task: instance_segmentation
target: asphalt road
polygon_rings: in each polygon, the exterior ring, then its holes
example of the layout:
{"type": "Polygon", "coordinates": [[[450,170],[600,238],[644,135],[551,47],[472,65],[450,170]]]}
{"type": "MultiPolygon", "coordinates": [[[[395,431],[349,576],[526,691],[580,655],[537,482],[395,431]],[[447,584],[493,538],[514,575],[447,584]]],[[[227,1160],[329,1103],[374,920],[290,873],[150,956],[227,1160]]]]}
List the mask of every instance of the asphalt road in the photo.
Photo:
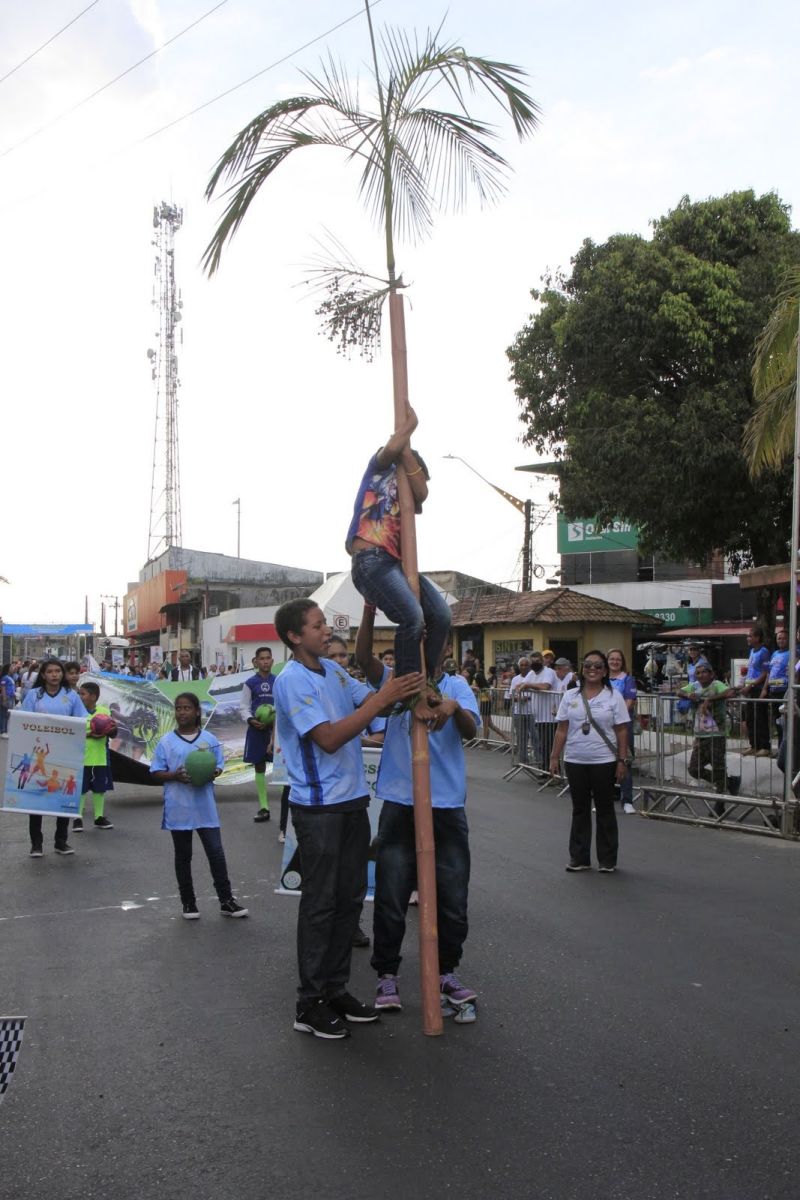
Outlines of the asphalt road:
{"type": "MultiPolygon", "coordinates": [[[[274,895],[280,859],[276,823],[255,826],[249,789],[219,789],[224,841],[236,894],[252,911],[249,921],[220,919],[202,854],[195,866],[202,920],[181,921],[168,836],[160,830],[159,792],[121,787],[107,808],[116,829],[73,836],[74,858],[52,854],[52,820],[45,819],[46,856],[30,861],[25,818],[0,814],[0,1013],[29,1016],[17,1074],[0,1110],[0,1197],[81,1200],[257,1200],[274,1196],[320,1200],[480,1198],[659,1200],[777,1200],[800,1195],[797,1125],[798,890],[800,846],[735,833],[622,817],[620,872],[615,876],[565,874],[568,800],[536,793],[527,780],[499,781],[508,760],[471,750],[469,807],[473,853],[470,936],[461,974],[480,994],[478,1021],[430,1040],[420,1034],[416,940],[411,928],[401,982],[405,1011],[354,1031],[347,1042],[327,1043],[293,1031],[295,898],[274,895]]],[[[355,951],[352,990],[367,998],[375,986],[366,951],[355,951]]]]}

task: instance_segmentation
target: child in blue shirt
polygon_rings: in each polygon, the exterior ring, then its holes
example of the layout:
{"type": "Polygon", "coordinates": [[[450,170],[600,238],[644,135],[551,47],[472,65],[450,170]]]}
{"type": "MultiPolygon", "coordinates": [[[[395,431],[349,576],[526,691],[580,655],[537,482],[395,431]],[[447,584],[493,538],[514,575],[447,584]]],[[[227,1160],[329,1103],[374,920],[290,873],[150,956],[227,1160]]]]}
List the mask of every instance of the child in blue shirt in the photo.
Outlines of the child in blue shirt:
{"type": "Polygon", "coordinates": [[[240,712],[247,725],[243,761],[254,766],[259,809],[254,818],[256,822],[269,822],[270,816],[266,782],[266,766],[273,758],[271,747],[274,728],[274,724],[262,724],[255,717],[257,709],[263,705],[275,705],[273,692],[276,676],[272,673],[273,655],[270,647],[258,647],[252,661],[257,672],[245,681],[240,698],[240,712]]]}
{"type": "Polygon", "coordinates": [[[164,804],[162,828],[171,831],[175,854],[175,870],[185,919],[194,920],[199,918],[191,870],[193,831],[197,832],[207,857],[222,916],[234,918],[248,917],[248,910],[238,904],[232,894],[221,836],[213,782],[198,786],[193,785],[185,767],[186,758],[194,749],[209,748],[215,756],[217,776],[221,773],[224,763],[221,746],[215,737],[206,731],[201,731],[201,708],[199,700],[193,693],[181,693],[175,699],[176,730],[162,737],[156,747],[149,771],[156,781],[164,784],[164,804]]]}
{"type": "Polygon", "coordinates": [[[370,832],[367,811],[369,792],[364,772],[359,735],[383,709],[420,691],[426,680],[417,672],[390,681],[375,693],[325,656],[332,636],[322,611],[313,600],[301,599],[282,604],[275,616],[276,631],[294,655],[278,676],[274,687],[277,713],[276,740],[285,761],[290,784],[290,804],[302,867],[297,940],[300,979],[294,1029],[322,1038],[337,1039],[349,1036],[344,1021],[359,1023],[376,1021],[378,1013],[347,993],[353,941],[366,891],[370,832]]]}
{"type": "MultiPolygon", "coordinates": [[[[86,709],[76,692],[67,685],[64,665],[56,658],[43,662],[36,680],[25,696],[21,706],[24,711],[43,713],[56,716],[87,717],[86,709]]],[[[29,833],[31,844],[30,857],[39,858],[43,856],[42,814],[29,814],[29,833]]],[[[69,817],[57,817],[54,845],[55,852],[61,855],[71,855],[75,852],[68,843],[69,817]]]]}

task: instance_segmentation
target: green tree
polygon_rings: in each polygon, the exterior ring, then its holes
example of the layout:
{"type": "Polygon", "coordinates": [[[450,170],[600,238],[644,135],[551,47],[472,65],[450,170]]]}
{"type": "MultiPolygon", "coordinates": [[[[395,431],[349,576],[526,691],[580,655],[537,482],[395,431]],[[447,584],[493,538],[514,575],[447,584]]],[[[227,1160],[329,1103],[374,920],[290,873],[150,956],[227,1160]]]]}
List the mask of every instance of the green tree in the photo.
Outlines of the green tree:
{"type": "Polygon", "coordinates": [[[532,293],[539,308],[508,350],[527,443],[561,460],[561,505],[568,516],[624,517],[641,527],[645,548],[699,563],[717,548],[725,551],[735,568],[786,559],[790,524],[790,488],[785,470],[751,481],[742,449],[742,433],[754,410],[751,368],[754,345],[788,266],[800,260],[800,238],[791,228],[788,210],[773,193],[762,196],[746,191],[692,204],[685,196],[674,210],[653,223],[653,238],[617,234],[601,245],[586,240],[573,260],[571,274],[545,280],[544,289],[532,293]]]}
{"type": "MultiPolygon", "coordinates": [[[[429,235],[436,210],[461,208],[472,190],[485,202],[501,195],[507,164],[496,148],[498,133],[494,127],[469,115],[466,96],[477,91],[504,109],[521,139],[534,131],[538,108],[521,86],[526,74],[517,66],[467,54],[460,45],[440,41],[440,30],[419,42],[398,31],[388,31],[377,46],[368,0],[364,0],[374,69],[375,96],[371,110],[360,108],[358,90],[341,66],[329,57],[318,76],[305,75],[311,92],[271,105],[240,132],[219,160],[206,191],[210,199],[224,182],[230,198],[203,260],[209,275],[218,269],[225,244],[240,226],[253,200],[278,167],[297,151],[314,145],[338,149],[360,167],[360,195],[382,230],[385,247],[385,275],[362,271],[343,254],[319,271],[319,280],[329,293],[319,310],[330,334],[344,348],[373,342],[379,336],[381,311],[387,296],[392,338],[395,426],[402,424],[409,406],[402,282],[396,263],[397,242],[429,235]],[[432,107],[433,93],[439,91],[448,97],[451,109],[432,107]]],[[[420,949],[424,1030],[429,1033],[441,1032],[435,904],[435,883],[427,731],[421,721],[412,721],[413,782],[420,903],[420,949]]],[[[418,585],[413,499],[404,470],[398,469],[404,571],[412,586],[418,585]]]]}
{"type": "Polygon", "coordinates": [[[752,376],[756,407],[745,428],[744,447],[752,476],[757,477],[767,470],[779,470],[793,454],[797,379],[798,325],[800,314],[800,267],[792,267],[787,273],[767,322],[757,341],[752,376]]]}

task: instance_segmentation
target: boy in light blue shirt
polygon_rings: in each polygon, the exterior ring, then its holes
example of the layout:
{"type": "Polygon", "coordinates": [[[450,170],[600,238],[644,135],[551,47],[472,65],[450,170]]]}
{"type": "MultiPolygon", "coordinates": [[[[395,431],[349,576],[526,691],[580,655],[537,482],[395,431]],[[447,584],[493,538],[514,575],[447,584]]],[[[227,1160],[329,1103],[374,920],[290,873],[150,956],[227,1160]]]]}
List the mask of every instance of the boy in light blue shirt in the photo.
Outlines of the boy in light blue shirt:
{"type": "Polygon", "coordinates": [[[297,938],[300,981],[294,1029],[322,1038],[337,1039],[349,1036],[345,1022],[363,1023],[377,1020],[378,1012],[347,993],[352,946],[367,885],[367,865],[370,837],[367,810],[369,795],[363,767],[359,735],[382,710],[419,692],[426,680],[418,673],[391,680],[375,693],[325,656],[332,636],[322,611],[311,599],[287,601],[275,614],[276,632],[294,655],[275,681],[276,741],[285,762],[290,786],[289,800],[301,863],[301,890],[297,938]]]}
{"type": "MultiPolygon", "coordinates": [[[[468,930],[467,910],[470,858],[466,811],[466,772],[463,739],[474,739],[481,722],[478,700],[462,675],[445,675],[439,662],[433,677],[443,698],[434,718],[428,722],[431,790],[435,851],[439,948],[440,990],[442,998],[455,1008],[476,999],[476,991],[462,984],[456,976],[468,930]]],[[[401,1010],[398,979],[409,898],[416,887],[416,850],[411,768],[411,714],[405,712],[388,718],[375,792],[383,802],[378,829],[372,965],[378,975],[375,1006],[379,1010],[401,1010]]],[[[356,645],[357,660],[374,687],[385,683],[392,673],[372,653],[373,615],[365,608],[356,645]]]]}

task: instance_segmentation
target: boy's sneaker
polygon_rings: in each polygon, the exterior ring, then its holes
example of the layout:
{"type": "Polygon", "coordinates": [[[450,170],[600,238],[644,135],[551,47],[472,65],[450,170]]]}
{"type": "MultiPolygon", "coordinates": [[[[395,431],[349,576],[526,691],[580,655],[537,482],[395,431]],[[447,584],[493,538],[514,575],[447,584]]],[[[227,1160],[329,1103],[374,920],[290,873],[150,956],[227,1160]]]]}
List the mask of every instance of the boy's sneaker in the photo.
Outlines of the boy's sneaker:
{"type": "Polygon", "coordinates": [[[43,857],[44,853],[42,843],[36,843],[31,846],[30,853],[30,857],[37,858],[43,857]]]}
{"type": "Polygon", "coordinates": [[[316,1037],[332,1040],[347,1038],[350,1034],[341,1018],[323,999],[302,1005],[298,1004],[293,1028],[298,1031],[309,1033],[316,1037]]]}
{"type": "Polygon", "coordinates": [[[72,829],[73,832],[83,832],[84,828],[83,822],[82,818],[78,817],[73,820],[73,824],[72,829]]]}
{"type": "Polygon", "coordinates": [[[380,1011],[391,1010],[403,1010],[398,989],[398,976],[387,974],[379,977],[376,991],[375,1008],[380,1011]]]}
{"type": "Polygon", "coordinates": [[[440,995],[455,1004],[460,1004],[477,999],[477,992],[462,984],[452,972],[440,976],[440,995]]]}
{"type": "Polygon", "coordinates": [[[194,920],[199,919],[200,915],[196,902],[183,903],[182,916],[184,920],[194,920]]]}
{"type": "Polygon", "coordinates": [[[590,864],[586,863],[581,863],[574,861],[570,861],[565,869],[568,872],[578,872],[591,870],[590,864]]]}
{"type": "Polygon", "coordinates": [[[75,853],[74,849],[66,842],[55,844],[54,849],[57,854],[66,855],[71,855],[75,853]]]}
{"type": "Polygon", "coordinates": [[[95,828],[109,830],[114,828],[113,824],[105,816],[101,816],[94,821],[95,828]]]}
{"type": "Polygon", "coordinates": [[[629,802],[624,802],[623,809],[624,813],[629,814],[635,814],[636,810],[633,804],[629,802]]]}
{"type": "Polygon", "coordinates": [[[243,918],[249,915],[248,910],[244,907],[239,905],[233,897],[220,904],[220,912],[222,916],[233,918],[243,918]]]}
{"type": "Polygon", "coordinates": [[[599,873],[615,873],[617,869],[615,865],[602,865],[598,867],[599,873]]]}
{"type": "Polygon", "coordinates": [[[328,1008],[339,1017],[353,1023],[367,1023],[376,1021],[379,1016],[377,1009],[359,1001],[349,993],[345,992],[337,996],[328,998],[327,1003],[328,1008]]]}
{"type": "Polygon", "coordinates": [[[270,820],[270,812],[268,808],[260,808],[254,817],[253,820],[258,823],[267,822],[270,820]]]}

